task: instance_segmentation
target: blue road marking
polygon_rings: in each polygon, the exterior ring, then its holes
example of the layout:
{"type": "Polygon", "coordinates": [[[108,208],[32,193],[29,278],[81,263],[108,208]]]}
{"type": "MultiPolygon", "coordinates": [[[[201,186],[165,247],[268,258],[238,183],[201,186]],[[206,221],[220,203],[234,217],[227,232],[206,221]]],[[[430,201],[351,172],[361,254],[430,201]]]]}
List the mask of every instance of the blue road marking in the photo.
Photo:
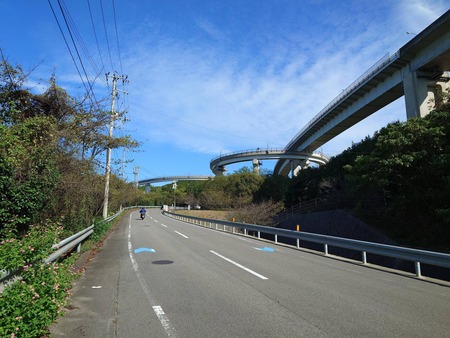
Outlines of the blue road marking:
{"type": "Polygon", "coordinates": [[[275,249],[268,247],[264,247],[262,248],[254,248],[257,250],[268,252],[275,252],[275,249]]]}
{"type": "Polygon", "coordinates": [[[154,249],[148,248],[137,248],[139,249],[135,249],[134,252],[134,253],[147,252],[151,252],[155,253],[156,251],[154,249]]]}

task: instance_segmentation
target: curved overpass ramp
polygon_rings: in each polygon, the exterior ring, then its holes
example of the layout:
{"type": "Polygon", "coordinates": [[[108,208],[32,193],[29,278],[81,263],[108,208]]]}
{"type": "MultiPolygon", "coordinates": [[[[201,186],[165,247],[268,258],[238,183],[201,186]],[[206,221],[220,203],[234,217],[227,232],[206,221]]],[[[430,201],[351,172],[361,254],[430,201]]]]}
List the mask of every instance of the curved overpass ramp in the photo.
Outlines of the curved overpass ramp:
{"type": "Polygon", "coordinates": [[[154,183],[167,182],[180,181],[187,180],[191,181],[206,180],[213,178],[212,176],[166,176],[164,177],[154,178],[142,180],[138,182],[139,187],[140,186],[144,186],[149,185],[154,183]]]}
{"type": "MultiPolygon", "coordinates": [[[[435,98],[436,91],[450,89],[450,9],[393,55],[386,55],[356,80],[315,116],[288,144],[285,148],[285,152],[296,151],[307,151],[312,152],[336,136],[400,97],[405,95],[405,103],[408,118],[425,116],[431,110],[429,102],[435,98]]],[[[274,173],[288,175],[291,168],[289,159],[280,159],[275,166],[274,173]]]]}
{"type": "Polygon", "coordinates": [[[303,151],[287,151],[283,149],[258,149],[254,150],[249,150],[230,153],[216,157],[210,163],[210,168],[215,175],[222,175],[226,170],[226,165],[244,162],[252,161],[254,170],[255,172],[259,172],[260,160],[285,160],[294,163],[303,168],[307,166],[311,162],[321,165],[328,163],[328,158],[322,154],[303,151]]]}

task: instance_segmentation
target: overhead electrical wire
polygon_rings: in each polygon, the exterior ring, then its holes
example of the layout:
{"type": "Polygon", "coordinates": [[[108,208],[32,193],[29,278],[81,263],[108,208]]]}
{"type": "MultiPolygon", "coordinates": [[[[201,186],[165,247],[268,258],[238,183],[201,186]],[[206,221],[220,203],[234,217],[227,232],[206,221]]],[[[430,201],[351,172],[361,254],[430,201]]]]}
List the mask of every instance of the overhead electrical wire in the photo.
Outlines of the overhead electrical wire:
{"type": "Polygon", "coordinates": [[[105,21],[105,17],[104,13],[103,4],[102,0],[100,0],[100,4],[102,16],[104,30],[105,32],[105,36],[107,47],[109,57],[111,66],[111,69],[114,70],[111,54],[110,45],[109,47],[109,42],[106,25],[105,21]]]}
{"type": "Polygon", "coordinates": [[[116,1],[112,0],[113,12],[114,22],[116,37],[117,50],[118,50],[119,61],[121,74],[123,74],[122,62],[121,58],[121,54],[119,41],[117,25],[116,14],[115,6],[115,2],[116,1]]]}
{"type": "Polygon", "coordinates": [[[91,21],[93,31],[97,48],[99,55],[102,67],[102,70],[106,69],[104,64],[101,50],[99,44],[94,22],[91,8],[90,4],[90,0],[87,0],[88,10],[89,8],[89,13],[91,21]]]}
{"type": "Polygon", "coordinates": [[[89,89],[87,93],[89,96],[89,92],[91,93],[94,99],[92,103],[93,103],[97,102],[94,91],[93,90],[93,82],[92,85],[88,75],[85,67],[83,63],[76,43],[75,43],[73,35],[70,27],[68,21],[66,13],[63,8],[62,4],[62,0],[58,0],[58,3],[64,20],[74,47],[80,63],[89,86],[89,89]]]}
{"type": "MultiPolygon", "coordinates": [[[[70,16],[70,12],[64,2],[64,0],[57,0],[61,3],[63,10],[63,16],[65,19],[67,18],[69,32],[73,31],[73,34],[79,45],[81,49],[95,73],[95,78],[100,78],[100,80],[103,80],[103,83],[106,84],[102,76],[103,69],[99,69],[95,61],[91,55],[83,40],[71,15],[70,16]],[[69,25],[71,28],[70,30],[69,25]]],[[[82,63],[81,57],[79,62],[82,63]]],[[[75,48],[76,48],[75,42],[74,44],[75,48]]]]}
{"type": "MultiPolygon", "coordinates": [[[[86,91],[86,94],[94,106],[95,105],[99,106],[100,102],[96,98],[93,88],[94,84],[99,77],[106,85],[109,89],[109,82],[102,76],[100,78],[100,73],[105,69],[105,66],[101,50],[95,23],[95,17],[92,10],[90,0],[87,0],[88,9],[96,44],[100,58],[101,66],[101,70],[97,65],[94,59],[89,52],[71,15],[69,10],[63,0],[56,0],[59,6],[69,37],[66,36],[67,34],[64,30],[60,21],[50,0],[48,0],[51,9],[59,28],[76,69],[86,91]],[[95,74],[95,78],[90,76],[84,62],[87,59],[95,74]],[[69,39],[71,42],[73,47],[70,46],[69,39]]],[[[105,15],[102,0],[99,0],[102,18],[102,22],[105,34],[107,49],[112,72],[116,73],[114,69],[109,41],[105,15]]],[[[120,71],[123,72],[121,55],[118,32],[116,10],[114,0],[112,0],[114,23],[115,33],[120,71]]],[[[124,105],[127,105],[126,99],[128,91],[124,90],[124,98],[122,102],[118,103],[117,108],[122,109],[126,112],[124,105]]],[[[121,76],[123,89],[126,89],[126,76],[121,76]]],[[[118,128],[119,137],[123,137],[121,128],[118,128]]],[[[110,99],[111,94],[107,95],[110,99]]],[[[123,119],[123,122],[127,119],[123,119]]]]}
{"type": "Polygon", "coordinates": [[[65,42],[65,44],[70,54],[77,71],[79,75],[83,85],[86,91],[86,93],[89,93],[88,87],[86,85],[80,71],[76,61],[74,57],[71,49],[68,43],[64,33],[60,24],[57,16],[52,5],[50,0],[48,0],[49,6],[50,4],[51,9],[56,21],[60,31],[62,35],[65,42]]]}

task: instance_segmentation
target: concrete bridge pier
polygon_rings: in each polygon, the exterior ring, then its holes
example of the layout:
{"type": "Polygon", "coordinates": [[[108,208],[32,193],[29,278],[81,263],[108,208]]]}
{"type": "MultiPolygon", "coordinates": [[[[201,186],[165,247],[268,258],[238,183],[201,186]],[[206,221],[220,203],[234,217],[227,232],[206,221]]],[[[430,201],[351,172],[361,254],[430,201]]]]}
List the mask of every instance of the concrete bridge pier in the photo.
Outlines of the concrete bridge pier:
{"type": "Polygon", "coordinates": [[[430,113],[435,107],[435,101],[438,94],[447,91],[450,87],[450,77],[448,72],[442,73],[437,75],[420,71],[416,71],[405,75],[403,79],[404,93],[407,115],[407,119],[418,117],[423,117],[430,113]]]}
{"type": "Polygon", "coordinates": [[[292,160],[291,163],[291,169],[292,177],[296,177],[302,169],[303,170],[309,168],[310,161],[307,159],[301,159],[299,160],[292,160]]]}
{"type": "Polygon", "coordinates": [[[213,173],[217,176],[223,176],[226,170],[225,166],[221,166],[223,165],[219,166],[213,170],[213,173]]]}
{"type": "Polygon", "coordinates": [[[258,174],[259,176],[260,172],[260,167],[262,164],[258,159],[254,159],[252,160],[253,168],[253,173],[258,174]]]}

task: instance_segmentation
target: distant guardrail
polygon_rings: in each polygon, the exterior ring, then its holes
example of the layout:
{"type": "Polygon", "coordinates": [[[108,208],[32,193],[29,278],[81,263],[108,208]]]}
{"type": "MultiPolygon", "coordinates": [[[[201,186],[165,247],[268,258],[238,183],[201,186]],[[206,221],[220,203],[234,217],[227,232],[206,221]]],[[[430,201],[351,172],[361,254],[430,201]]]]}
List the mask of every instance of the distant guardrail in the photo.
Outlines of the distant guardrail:
{"type": "Polygon", "coordinates": [[[236,233],[243,232],[244,236],[248,236],[248,231],[253,231],[257,234],[257,238],[261,238],[261,233],[274,235],[274,242],[278,244],[278,237],[292,238],[296,239],[296,247],[300,248],[299,240],[322,244],[323,248],[324,254],[328,256],[328,246],[343,248],[361,252],[361,262],[367,265],[367,253],[373,254],[410,261],[415,263],[415,273],[418,278],[422,278],[421,267],[421,263],[448,268],[450,268],[450,254],[429,251],[376,243],[362,241],[325,235],[301,232],[265,226],[212,219],[177,214],[165,211],[164,213],[170,217],[183,221],[214,229],[236,233]]]}

